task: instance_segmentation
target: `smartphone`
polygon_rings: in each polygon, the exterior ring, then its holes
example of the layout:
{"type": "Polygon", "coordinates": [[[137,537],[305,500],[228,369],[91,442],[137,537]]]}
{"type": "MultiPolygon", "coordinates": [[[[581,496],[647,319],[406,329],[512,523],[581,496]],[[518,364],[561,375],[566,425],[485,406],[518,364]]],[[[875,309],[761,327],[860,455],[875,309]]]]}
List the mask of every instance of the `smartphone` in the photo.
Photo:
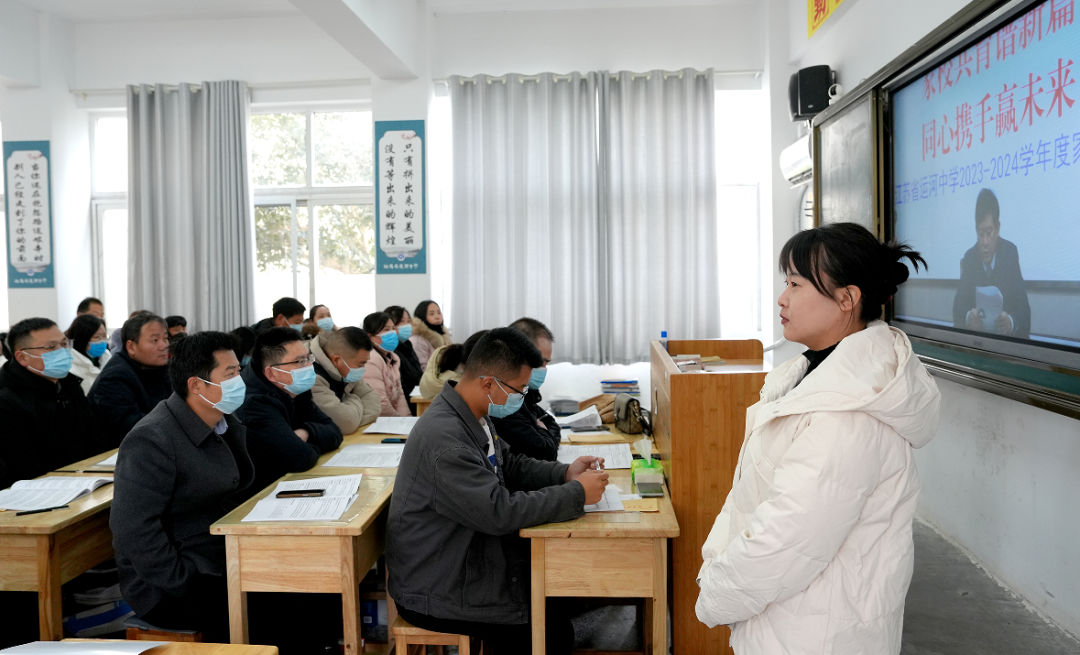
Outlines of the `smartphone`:
{"type": "Polygon", "coordinates": [[[574,426],[576,427],[571,427],[572,432],[578,433],[589,432],[605,432],[610,431],[608,427],[602,426],[596,426],[578,427],[574,426]]]}
{"type": "Polygon", "coordinates": [[[396,438],[390,437],[392,438],[385,438],[381,440],[381,443],[386,444],[402,444],[406,443],[406,438],[396,438]]]}
{"type": "Polygon", "coordinates": [[[292,490],[282,491],[276,494],[276,498],[298,498],[321,497],[325,494],[325,490],[321,489],[304,489],[300,490],[292,490]]]}
{"type": "Polygon", "coordinates": [[[638,493],[643,497],[663,497],[664,494],[663,489],[663,485],[660,483],[638,483],[637,485],[638,493]]]}

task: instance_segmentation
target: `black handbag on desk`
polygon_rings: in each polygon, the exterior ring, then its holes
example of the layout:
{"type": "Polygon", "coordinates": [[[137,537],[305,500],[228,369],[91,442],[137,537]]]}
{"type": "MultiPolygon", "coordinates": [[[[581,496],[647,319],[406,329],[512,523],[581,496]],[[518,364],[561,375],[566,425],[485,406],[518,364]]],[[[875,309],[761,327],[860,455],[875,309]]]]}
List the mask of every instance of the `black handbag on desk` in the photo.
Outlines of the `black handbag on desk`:
{"type": "Polygon", "coordinates": [[[621,393],[616,396],[614,405],[615,423],[616,428],[626,434],[652,434],[651,415],[648,411],[642,409],[638,400],[625,393],[621,393]]]}

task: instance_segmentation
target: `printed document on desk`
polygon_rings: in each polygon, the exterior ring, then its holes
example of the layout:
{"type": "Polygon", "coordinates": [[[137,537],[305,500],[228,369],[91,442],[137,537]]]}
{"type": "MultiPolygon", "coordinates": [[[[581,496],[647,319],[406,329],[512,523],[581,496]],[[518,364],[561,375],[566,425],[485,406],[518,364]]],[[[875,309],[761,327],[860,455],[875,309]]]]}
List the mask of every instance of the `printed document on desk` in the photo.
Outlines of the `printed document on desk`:
{"type": "Polygon", "coordinates": [[[364,430],[364,434],[387,434],[408,436],[419,418],[415,417],[378,417],[376,422],[364,430]]]}
{"type": "Polygon", "coordinates": [[[584,505],[585,512],[601,512],[626,511],[622,502],[619,488],[613,485],[609,485],[605,490],[600,502],[592,505],[584,505]]]}
{"type": "Polygon", "coordinates": [[[343,448],[324,465],[330,467],[363,468],[398,468],[405,444],[355,444],[343,448]]]}
{"type": "Polygon", "coordinates": [[[269,521],[331,521],[340,518],[356,498],[362,474],[340,476],[329,476],[300,480],[281,481],[271,492],[269,496],[260,500],[242,522],[269,521]],[[296,490],[319,489],[324,490],[324,496],[309,498],[276,498],[277,493],[296,490]]]}
{"type": "Polygon", "coordinates": [[[602,425],[602,419],[595,405],[592,405],[587,408],[575,414],[564,417],[557,417],[557,423],[561,428],[582,427],[598,427],[602,425]]]}
{"type": "Polygon", "coordinates": [[[629,443],[613,444],[560,445],[557,458],[559,462],[571,464],[580,456],[593,456],[604,457],[604,469],[630,469],[633,458],[629,443]]]}
{"type": "Polygon", "coordinates": [[[27,511],[59,507],[90,493],[100,487],[113,481],[113,477],[75,477],[51,476],[32,480],[21,480],[14,483],[11,488],[0,490],[0,509],[27,511]]]}

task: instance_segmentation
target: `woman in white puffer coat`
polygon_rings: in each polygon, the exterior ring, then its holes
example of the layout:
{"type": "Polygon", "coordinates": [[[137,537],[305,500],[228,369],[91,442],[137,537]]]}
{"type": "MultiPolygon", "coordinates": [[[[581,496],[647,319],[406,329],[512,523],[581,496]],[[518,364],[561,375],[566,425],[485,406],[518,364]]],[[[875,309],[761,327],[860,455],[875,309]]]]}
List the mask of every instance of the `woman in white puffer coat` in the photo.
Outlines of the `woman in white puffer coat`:
{"type": "Polygon", "coordinates": [[[913,568],[912,520],[920,487],[912,452],[935,436],[941,398],[936,385],[912,351],[906,335],[878,320],[882,307],[909,276],[905,257],[917,268],[923,257],[905,246],[883,245],[860,225],[840,223],[801,232],[786,243],[779,260],[787,285],[778,301],[785,339],[807,345],[808,352],[779,366],[766,377],[759,402],[748,409],[746,434],[731,490],[703,548],[696,616],[709,626],[731,625],[731,645],[737,655],[768,654],[876,655],[900,653],[904,603],[913,568]]]}

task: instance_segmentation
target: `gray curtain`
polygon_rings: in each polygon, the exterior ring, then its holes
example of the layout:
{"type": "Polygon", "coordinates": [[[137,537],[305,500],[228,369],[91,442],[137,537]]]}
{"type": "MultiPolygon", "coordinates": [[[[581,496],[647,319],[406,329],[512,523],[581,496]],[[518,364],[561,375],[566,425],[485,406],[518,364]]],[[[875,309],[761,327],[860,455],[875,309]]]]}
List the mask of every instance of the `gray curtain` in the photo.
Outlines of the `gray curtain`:
{"type": "Polygon", "coordinates": [[[477,330],[504,326],[524,315],[544,321],[556,335],[556,360],[578,363],[598,361],[600,350],[600,297],[598,279],[598,228],[596,138],[596,74],[556,75],[457,78],[449,79],[453,127],[452,281],[451,291],[455,340],[462,341],[477,330]]]}
{"type": "Polygon", "coordinates": [[[673,73],[668,72],[601,74],[599,88],[601,235],[601,360],[606,363],[627,363],[649,360],[649,341],[659,339],[663,330],[673,339],[720,338],[716,168],[714,126],[715,86],[713,69],[702,73],[687,69],[673,73]]]}
{"type": "Polygon", "coordinates": [[[132,309],[148,309],[162,315],[180,314],[187,318],[190,330],[228,330],[254,322],[253,276],[254,244],[247,165],[247,130],[250,108],[246,83],[234,81],[193,84],[127,86],[129,138],[129,301],[132,309]]]}

